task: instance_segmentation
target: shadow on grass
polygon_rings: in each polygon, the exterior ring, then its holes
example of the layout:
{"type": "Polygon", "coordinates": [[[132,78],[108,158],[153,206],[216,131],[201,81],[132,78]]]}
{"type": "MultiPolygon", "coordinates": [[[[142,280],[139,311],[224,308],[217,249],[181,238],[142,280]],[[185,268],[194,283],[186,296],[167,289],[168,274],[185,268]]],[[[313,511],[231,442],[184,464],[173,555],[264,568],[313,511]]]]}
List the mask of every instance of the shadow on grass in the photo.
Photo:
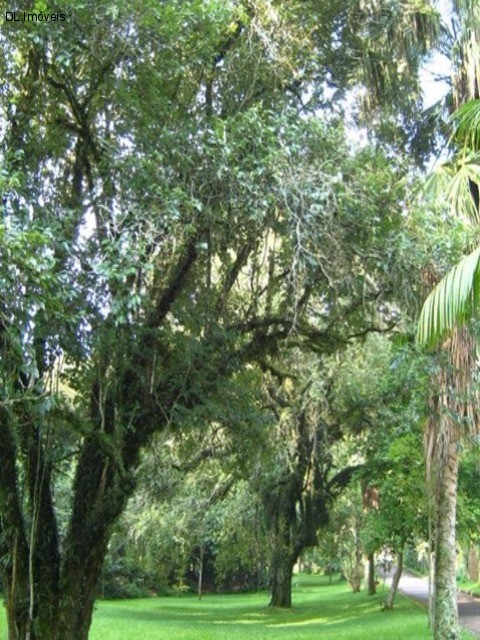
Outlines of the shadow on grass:
{"type": "Polygon", "coordinates": [[[334,637],[337,629],[344,631],[349,627],[368,626],[396,616],[395,610],[384,614],[379,613],[382,596],[368,597],[364,594],[353,595],[345,589],[344,585],[331,586],[325,590],[318,590],[317,585],[313,584],[301,589],[294,591],[294,597],[300,602],[290,610],[269,608],[261,605],[261,599],[267,600],[266,594],[259,594],[223,596],[207,596],[201,601],[188,597],[176,599],[154,599],[141,602],[113,603],[101,605],[101,618],[160,624],[171,624],[177,627],[210,627],[223,628],[226,633],[229,627],[248,627],[253,633],[256,626],[277,635],[286,636],[294,630],[308,627],[309,631],[327,631],[334,637]]]}

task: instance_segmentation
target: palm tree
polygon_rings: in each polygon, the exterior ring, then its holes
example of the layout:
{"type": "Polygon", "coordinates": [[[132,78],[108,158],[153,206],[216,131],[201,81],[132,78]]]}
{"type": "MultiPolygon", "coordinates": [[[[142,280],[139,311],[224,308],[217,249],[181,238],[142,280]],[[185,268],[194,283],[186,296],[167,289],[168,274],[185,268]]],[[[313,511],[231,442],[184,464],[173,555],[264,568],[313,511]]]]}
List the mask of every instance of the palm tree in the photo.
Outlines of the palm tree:
{"type": "MultiPolygon", "coordinates": [[[[421,344],[437,344],[442,338],[441,351],[443,361],[436,376],[436,391],[432,399],[432,410],[425,434],[427,465],[432,480],[435,530],[435,562],[433,612],[434,640],[457,640],[460,636],[458,622],[455,572],[456,566],[456,540],[455,535],[459,440],[465,432],[476,432],[480,423],[476,410],[473,383],[477,365],[476,341],[466,323],[476,312],[480,295],[480,247],[459,262],[436,286],[425,301],[419,321],[418,339],[421,344]]],[[[444,194],[451,204],[453,213],[466,219],[476,226],[480,223],[479,195],[480,169],[480,103],[479,99],[480,77],[480,8],[475,0],[455,0],[453,6],[458,20],[455,46],[452,51],[453,75],[453,104],[457,109],[452,119],[454,131],[450,143],[455,152],[452,161],[440,167],[431,183],[444,183],[444,194]]]]}
{"type": "Polygon", "coordinates": [[[449,337],[443,341],[440,356],[444,358],[436,373],[435,390],[431,400],[431,413],[425,428],[425,447],[428,478],[432,493],[434,528],[434,593],[431,610],[435,640],[457,640],[460,636],[457,611],[456,565],[456,502],[459,456],[459,441],[463,434],[473,432],[479,422],[473,397],[472,385],[476,362],[476,347],[475,340],[468,328],[455,326],[449,337]]]}

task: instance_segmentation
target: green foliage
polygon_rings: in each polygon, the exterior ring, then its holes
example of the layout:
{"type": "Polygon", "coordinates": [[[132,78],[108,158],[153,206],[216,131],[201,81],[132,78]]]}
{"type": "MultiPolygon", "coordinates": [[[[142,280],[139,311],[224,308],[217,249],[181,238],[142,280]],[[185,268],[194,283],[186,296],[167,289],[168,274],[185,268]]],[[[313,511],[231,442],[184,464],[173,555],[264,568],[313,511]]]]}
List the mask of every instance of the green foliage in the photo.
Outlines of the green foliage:
{"type": "Polygon", "coordinates": [[[477,545],[479,541],[478,530],[478,520],[480,516],[480,503],[476,489],[478,485],[479,475],[479,471],[477,459],[477,446],[476,442],[472,447],[468,447],[462,457],[460,464],[458,484],[458,504],[457,509],[458,513],[457,528],[459,540],[465,548],[472,544],[477,545]]]}
{"type": "Polygon", "coordinates": [[[378,490],[379,502],[378,508],[369,510],[366,514],[362,535],[366,549],[371,553],[379,551],[383,547],[387,547],[394,551],[402,551],[406,544],[427,538],[427,499],[425,481],[425,469],[423,460],[421,431],[417,428],[416,432],[404,435],[393,441],[384,458],[378,461],[377,476],[374,469],[370,479],[371,484],[378,490]]]}
{"type": "Polygon", "coordinates": [[[342,359],[335,377],[335,399],[336,407],[344,420],[351,421],[352,427],[356,424],[362,429],[362,420],[365,410],[376,408],[391,388],[394,374],[390,366],[392,359],[393,345],[382,336],[370,335],[364,344],[355,344],[347,348],[342,355],[342,359]]]}
{"type": "Polygon", "coordinates": [[[331,553],[333,549],[341,567],[342,573],[354,593],[360,591],[364,575],[364,547],[361,533],[363,526],[364,514],[360,487],[357,481],[338,499],[332,511],[329,527],[329,531],[326,535],[327,549],[323,548],[322,539],[320,539],[320,549],[327,550],[331,553]]]}
{"type": "MultiPolygon", "coordinates": [[[[234,422],[224,428],[216,421],[209,430],[205,430],[199,442],[199,431],[179,433],[176,438],[158,439],[152,451],[147,453],[138,473],[138,489],[116,529],[110,548],[108,563],[115,562],[115,549],[120,548],[131,564],[155,576],[156,589],[171,585],[176,588],[184,584],[186,571],[191,565],[195,574],[198,570],[198,552],[200,548],[207,548],[213,562],[216,589],[256,587],[263,583],[266,544],[258,499],[242,476],[248,476],[252,469],[252,448],[250,438],[254,433],[238,433],[234,422]],[[237,438],[243,438],[242,446],[237,438]]],[[[260,425],[256,425],[261,438],[260,425]]]]}
{"type": "Polygon", "coordinates": [[[98,589],[98,596],[104,599],[121,599],[144,598],[161,593],[165,589],[165,585],[158,582],[158,577],[155,573],[146,571],[142,568],[136,559],[131,559],[119,556],[113,563],[111,557],[107,557],[106,563],[103,570],[98,589]]]}
{"type": "Polygon", "coordinates": [[[426,410],[430,363],[410,345],[374,333],[362,342],[351,346],[346,350],[337,366],[334,384],[335,407],[341,421],[347,428],[348,437],[335,450],[336,460],[350,459],[362,464],[355,476],[363,488],[363,505],[359,495],[350,491],[343,496],[332,512],[332,520],[327,531],[319,531],[321,552],[326,542],[328,550],[335,541],[333,556],[339,558],[348,579],[357,585],[362,571],[362,553],[375,553],[386,547],[395,551],[401,551],[408,541],[426,538],[427,505],[423,456],[422,433],[426,410]]]}
{"type": "Polygon", "coordinates": [[[472,99],[462,104],[452,116],[453,124],[455,127],[454,139],[461,148],[465,148],[475,150],[480,148],[480,140],[479,136],[480,128],[480,100],[476,99],[472,99]]]}
{"type": "Polygon", "coordinates": [[[261,588],[265,586],[267,575],[267,565],[265,555],[267,543],[262,515],[262,507],[258,499],[246,482],[242,482],[237,485],[227,498],[214,506],[216,526],[211,526],[211,535],[216,551],[214,565],[216,574],[220,585],[233,586],[237,588],[248,587],[261,588]],[[246,574],[250,574],[255,579],[245,581],[241,578],[246,574]]]}

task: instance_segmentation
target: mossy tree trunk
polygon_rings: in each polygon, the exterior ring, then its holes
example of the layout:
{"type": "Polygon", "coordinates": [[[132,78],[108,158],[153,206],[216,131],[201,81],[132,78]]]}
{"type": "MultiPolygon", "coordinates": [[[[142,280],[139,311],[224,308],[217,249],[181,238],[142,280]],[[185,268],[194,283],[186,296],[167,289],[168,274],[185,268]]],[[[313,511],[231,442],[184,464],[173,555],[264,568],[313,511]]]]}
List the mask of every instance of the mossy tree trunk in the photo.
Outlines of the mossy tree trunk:
{"type": "Polygon", "coordinates": [[[271,563],[271,597],[269,605],[273,607],[288,608],[292,607],[292,581],[294,562],[292,564],[292,559],[288,553],[283,554],[277,550],[273,555],[271,563]]]}
{"type": "Polygon", "coordinates": [[[453,440],[449,445],[447,462],[442,467],[439,482],[438,501],[436,507],[435,530],[435,559],[434,612],[434,640],[460,640],[460,632],[458,618],[456,572],[456,503],[458,468],[458,458],[457,443],[453,440]]]}
{"type": "Polygon", "coordinates": [[[427,471],[427,479],[430,489],[434,531],[434,582],[431,615],[435,640],[460,640],[460,631],[458,619],[456,573],[456,510],[459,456],[458,451],[462,435],[467,428],[472,434],[478,431],[479,418],[476,407],[478,402],[473,377],[477,361],[475,340],[469,329],[456,327],[442,346],[444,359],[437,373],[437,393],[431,398],[432,412],[427,424],[425,436],[427,471]]]}
{"type": "Polygon", "coordinates": [[[376,595],[376,589],[375,566],[375,558],[373,553],[369,553],[367,558],[367,562],[368,566],[367,569],[367,591],[368,595],[376,595]]]}

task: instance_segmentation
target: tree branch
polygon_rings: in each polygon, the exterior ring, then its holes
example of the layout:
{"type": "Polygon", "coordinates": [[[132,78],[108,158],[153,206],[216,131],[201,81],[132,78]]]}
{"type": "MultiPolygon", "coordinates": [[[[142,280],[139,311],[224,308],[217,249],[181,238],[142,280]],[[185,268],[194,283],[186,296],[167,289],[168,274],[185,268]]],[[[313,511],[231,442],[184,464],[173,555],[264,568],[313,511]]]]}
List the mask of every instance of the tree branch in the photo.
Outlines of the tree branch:
{"type": "Polygon", "coordinates": [[[227,300],[229,294],[236,281],[241,270],[245,264],[252,250],[252,242],[248,241],[238,252],[235,261],[227,275],[220,294],[217,301],[216,308],[217,314],[219,314],[223,308],[227,300]]]}
{"type": "Polygon", "coordinates": [[[190,241],[180,259],[169,283],[158,299],[154,309],[147,321],[147,327],[152,328],[157,328],[163,321],[181,292],[187,277],[191,269],[197,258],[196,243],[196,239],[194,236],[190,241]]]}

